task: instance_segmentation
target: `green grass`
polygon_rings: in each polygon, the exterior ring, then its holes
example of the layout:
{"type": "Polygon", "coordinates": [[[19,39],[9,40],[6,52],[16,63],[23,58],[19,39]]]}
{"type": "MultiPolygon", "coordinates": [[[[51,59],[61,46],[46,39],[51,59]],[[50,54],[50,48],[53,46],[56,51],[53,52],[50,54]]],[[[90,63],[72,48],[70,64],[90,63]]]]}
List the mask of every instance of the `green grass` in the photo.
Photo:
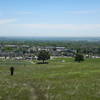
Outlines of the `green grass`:
{"type": "Polygon", "coordinates": [[[49,64],[35,64],[28,61],[22,61],[4,60],[0,60],[0,100],[100,100],[100,59],[88,59],[83,62],[80,63],[74,62],[75,61],[71,58],[57,58],[52,60],[51,61],[50,59],[49,64]],[[15,71],[14,76],[10,76],[10,74],[9,70],[10,66],[14,66],[15,67],[15,71]],[[61,61],[64,60],[64,62],[61,61]]]}

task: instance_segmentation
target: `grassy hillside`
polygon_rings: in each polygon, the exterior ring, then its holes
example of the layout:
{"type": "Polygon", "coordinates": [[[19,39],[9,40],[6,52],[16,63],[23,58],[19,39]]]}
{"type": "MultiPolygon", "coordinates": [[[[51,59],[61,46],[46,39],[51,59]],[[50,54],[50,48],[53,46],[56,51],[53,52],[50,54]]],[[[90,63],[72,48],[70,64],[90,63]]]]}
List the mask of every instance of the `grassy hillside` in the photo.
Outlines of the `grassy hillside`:
{"type": "Polygon", "coordinates": [[[50,61],[49,62],[51,63],[47,64],[34,64],[34,60],[33,62],[25,61],[13,61],[9,60],[3,61],[5,60],[0,60],[0,100],[100,100],[100,59],[89,59],[84,62],[80,63],[74,62],[74,60],[70,58],[57,58],[50,61]],[[10,76],[9,68],[10,66],[14,66],[15,68],[15,72],[14,76],[10,76]]]}

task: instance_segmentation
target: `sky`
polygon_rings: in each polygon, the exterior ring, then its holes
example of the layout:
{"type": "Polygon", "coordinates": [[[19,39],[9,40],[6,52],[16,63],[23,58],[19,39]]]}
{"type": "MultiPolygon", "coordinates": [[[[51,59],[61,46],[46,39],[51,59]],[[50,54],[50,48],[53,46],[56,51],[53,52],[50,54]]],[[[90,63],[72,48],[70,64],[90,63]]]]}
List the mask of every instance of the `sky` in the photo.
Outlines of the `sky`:
{"type": "Polygon", "coordinates": [[[100,37],[100,0],[0,0],[0,36],[25,36],[46,37],[100,37]]]}

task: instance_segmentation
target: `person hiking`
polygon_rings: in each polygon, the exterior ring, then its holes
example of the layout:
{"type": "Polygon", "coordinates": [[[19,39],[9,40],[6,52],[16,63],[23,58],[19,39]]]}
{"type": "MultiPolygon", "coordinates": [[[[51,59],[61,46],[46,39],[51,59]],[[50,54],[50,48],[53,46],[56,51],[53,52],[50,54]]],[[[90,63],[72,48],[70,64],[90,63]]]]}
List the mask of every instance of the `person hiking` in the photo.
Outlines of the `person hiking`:
{"type": "Polygon", "coordinates": [[[14,67],[10,67],[10,72],[12,77],[14,73],[14,67]]]}

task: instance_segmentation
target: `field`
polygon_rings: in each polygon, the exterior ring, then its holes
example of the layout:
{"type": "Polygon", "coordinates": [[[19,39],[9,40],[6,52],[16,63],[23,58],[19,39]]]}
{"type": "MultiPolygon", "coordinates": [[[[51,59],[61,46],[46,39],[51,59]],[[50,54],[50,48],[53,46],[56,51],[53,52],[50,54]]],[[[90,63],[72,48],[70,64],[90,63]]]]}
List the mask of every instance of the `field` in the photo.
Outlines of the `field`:
{"type": "Polygon", "coordinates": [[[88,59],[83,62],[79,63],[73,61],[75,60],[71,58],[57,58],[52,60],[51,61],[50,59],[49,64],[35,64],[33,60],[33,62],[27,61],[22,61],[4,60],[0,60],[0,100],[100,100],[100,59],[88,59]],[[10,74],[9,70],[10,66],[14,66],[15,67],[15,71],[14,76],[10,76],[10,74]]]}

